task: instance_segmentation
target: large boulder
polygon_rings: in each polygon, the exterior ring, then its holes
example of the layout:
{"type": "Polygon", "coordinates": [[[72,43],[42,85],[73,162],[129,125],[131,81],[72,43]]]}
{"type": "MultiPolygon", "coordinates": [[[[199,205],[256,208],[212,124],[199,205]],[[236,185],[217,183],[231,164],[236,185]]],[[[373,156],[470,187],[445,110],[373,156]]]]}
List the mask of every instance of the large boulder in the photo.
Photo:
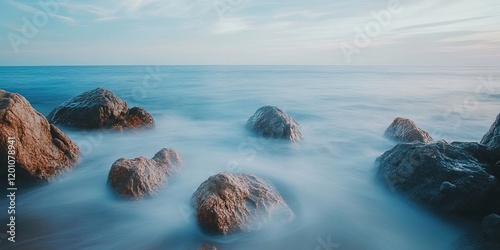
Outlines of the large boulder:
{"type": "Polygon", "coordinates": [[[110,91],[102,88],[96,88],[96,89],[86,92],[71,99],[61,104],[50,113],[47,117],[50,123],[79,128],[89,129],[110,128],[120,129],[127,128],[134,128],[154,126],[154,121],[152,116],[146,111],[138,107],[128,109],[127,103],[110,91]]]}
{"type": "Polygon", "coordinates": [[[483,220],[480,228],[469,233],[461,237],[455,244],[455,249],[466,250],[483,250],[500,249],[500,216],[496,214],[491,214],[483,218],[483,220]]]}
{"type": "Polygon", "coordinates": [[[269,182],[253,175],[240,173],[235,174],[227,173],[220,173],[211,177],[200,185],[191,198],[196,212],[196,218],[201,228],[209,232],[223,235],[258,230],[272,219],[282,223],[286,223],[292,221],[295,217],[293,213],[281,196],[269,182]]]}
{"type": "Polygon", "coordinates": [[[147,196],[152,196],[158,192],[163,187],[167,181],[168,177],[181,172],[182,168],[182,161],[180,155],[175,150],[169,149],[162,149],[151,159],[140,157],[133,159],[129,159],[121,158],[114,162],[109,172],[107,183],[118,196],[135,200],[141,199],[147,196]]]}
{"type": "Polygon", "coordinates": [[[282,138],[287,139],[293,142],[297,142],[301,140],[302,136],[302,132],[300,130],[300,126],[293,118],[288,115],[282,110],[276,107],[272,106],[265,106],[258,109],[253,116],[250,117],[247,122],[247,128],[254,133],[258,135],[263,137],[276,138],[282,138]]]}
{"type": "Polygon", "coordinates": [[[404,118],[398,117],[391,124],[385,131],[384,136],[397,142],[404,143],[419,142],[428,143],[434,141],[429,134],[425,131],[419,128],[412,120],[404,118]]]}
{"type": "Polygon", "coordinates": [[[443,141],[429,144],[420,143],[402,144],[397,145],[377,159],[378,165],[377,174],[394,191],[401,193],[411,199],[428,207],[447,214],[461,215],[468,217],[479,217],[498,209],[498,182],[496,178],[487,172],[489,165],[484,162],[490,152],[485,146],[477,143],[456,142],[450,143],[443,141]]]}
{"type": "Polygon", "coordinates": [[[49,124],[44,116],[32,108],[29,102],[21,95],[0,90],[0,172],[2,183],[6,183],[8,167],[8,157],[12,155],[15,159],[15,178],[17,182],[33,183],[39,181],[49,181],[59,173],[67,171],[76,165],[79,159],[79,147],[69,139],[63,132],[53,125],[49,124]],[[11,136],[15,139],[10,140],[11,136]]]}

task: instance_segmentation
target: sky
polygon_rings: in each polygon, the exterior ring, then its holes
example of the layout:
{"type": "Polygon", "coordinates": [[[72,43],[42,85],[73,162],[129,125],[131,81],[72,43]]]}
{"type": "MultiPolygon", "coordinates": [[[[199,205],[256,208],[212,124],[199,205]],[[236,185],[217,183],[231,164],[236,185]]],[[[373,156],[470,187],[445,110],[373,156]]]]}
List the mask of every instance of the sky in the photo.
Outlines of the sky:
{"type": "Polygon", "coordinates": [[[77,1],[63,0],[1,0],[0,5],[0,65],[8,66],[19,65],[260,65],[456,65],[464,66],[485,65],[498,66],[500,61],[500,1],[496,0],[327,0],[269,0],[265,1],[247,0],[86,0],[77,1]]]}

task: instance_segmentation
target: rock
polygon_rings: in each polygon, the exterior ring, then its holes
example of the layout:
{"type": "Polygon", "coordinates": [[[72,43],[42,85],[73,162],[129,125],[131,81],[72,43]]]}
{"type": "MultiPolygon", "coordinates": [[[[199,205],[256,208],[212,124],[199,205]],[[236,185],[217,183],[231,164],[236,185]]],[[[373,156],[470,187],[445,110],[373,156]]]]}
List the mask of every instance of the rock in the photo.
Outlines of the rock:
{"type": "Polygon", "coordinates": [[[500,114],[499,114],[487,133],[484,135],[480,143],[485,145],[488,146],[489,150],[491,150],[493,154],[492,159],[494,167],[494,172],[497,174],[495,175],[498,179],[500,176],[500,114]]]}
{"type": "Polygon", "coordinates": [[[291,222],[295,216],[281,196],[269,182],[253,175],[240,173],[235,174],[227,173],[220,173],[211,177],[200,185],[192,197],[193,205],[196,211],[196,216],[199,226],[208,232],[225,235],[240,232],[248,232],[257,230],[272,220],[284,223],[291,222]]]}
{"type": "Polygon", "coordinates": [[[500,216],[496,214],[490,214],[483,219],[482,226],[483,231],[485,236],[489,241],[496,242],[500,243],[500,216]]]}
{"type": "Polygon", "coordinates": [[[461,237],[455,244],[455,249],[480,250],[500,249],[500,216],[496,214],[491,214],[483,218],[482,224],[480,228],[472,231],[461,237]]]}
{"type": "Polygon", "coordinates": [[[485,145],[492,150],[495,149],[500,149],[500,114],[499,114],[487,133],[484,135],[480,143],[485,145]]]}
{"type": "Polygon", "coordinates": [[[435,210],[448,214],[461,215],[468,217],[481,217],[495,209],[495,203],[498,203],[497,179],[486,171],[489,166],[475,157],[486,154],[487,148],[477,143],[455,142],[450,144],[444,141],[428,144],[421,143],[401,144],[397,145],[377,159],[378,165],[377,173],[380,178],[385,181],[390,188],[417,202],[435,210]]]}
{"type": "Polygon", "coordinates": [[[152,196],[158,192],[165,184],[167,182],[167,178],[177,173],[180,173],[182,169],[182,161],[180,156],[175,150],[169,149],[162,149],[151,159],[140,157],[133,159],[129,159],[121,158],[114,162],[109,172],[107,183],[118,196],[135,200],[141,199],[147,196],[152,196]]]}
{"type": "Polygon", "coordinates": [[[392,123],[385,131],[384,136],[397,142],[404,143],[409,143],[417,141],[418,142],[428,143],[434,141],[429,134],[425,131],[419,128],[412,120],[404,118],[398,117],[392,123]]]}
{"type": "Polygon", "coordinates": [[[247,128],[254,133],[260,136],[272,138],[282,138],[287,139],[293,142],[297,142],[301,140],[302,136],[302,132],[300,130],[300,126],[292,117],[288,116],[285,112],[278,108],[273,106],[265,106],[258,109],[253,116],[248,119],[247,124],[247,128]]]}
{"type": "Polygon", "coordinates": [[[66,126],[87,129],[112,128],[118,129],[129,128],[134,128],[154,126],[154,121],[152,116],[146,111],[141,108],[136,107],[128,109],[127,103],[110,91],[102,88],[96,88],[96,89],[86,92],[71,99],[63,103],[53,110],[48,117],[49,122],[66,126]]]}
{"type": "Polygon", "coordinates": [[[32,183],[39,181],[49,181],[59,173],[67,171],[76,165],[79,159],[79,148],[61,131],[55,126],[48,123],[44,116],[32,108],[29,102],[21,95],[0,90],[0,157],[1,177],[2,183],[6,183],[7,177],[9,149],[10,145],[14,146],[15,155],[14,153],[16,167],[15,178],[17,183],[21,182],[32,183]],[[8,142],[10,137],[15,137],[11,144],[8,142]]]}

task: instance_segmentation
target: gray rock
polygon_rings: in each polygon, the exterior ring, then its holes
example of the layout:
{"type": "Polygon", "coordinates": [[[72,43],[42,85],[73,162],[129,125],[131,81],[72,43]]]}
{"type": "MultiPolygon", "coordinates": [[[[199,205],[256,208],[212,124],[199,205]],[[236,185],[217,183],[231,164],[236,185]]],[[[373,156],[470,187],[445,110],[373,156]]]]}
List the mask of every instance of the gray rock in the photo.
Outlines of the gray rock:
{"type": "Polygon", "coordinates": [[[444,213],[468,216],[483,216],[490,212],[498,199],[494,193],[497,186],[497,179],[486,171],[488,165],[475,157],[488,153],[487,148],[476,143],[455,142],[450,144],[444,141],[439,142],[428,144],[421,143],[401,144],[397,145],[377,159],[378,166],[377,171],[378,176],[392,189],[415,201],[428,207],[444,213]]]}
{"type": "Polygon", "coordinates": [[[98,88],[93,90],[83,93],[61,104],[50,113],[47,118],[50,123],[79,128],[89,129],[110,128],[120,129],[127,128],[134,128],[154,126],[154,121],[152,116],[147,112],[141,108],[135,107],[129,110],[126,102],[121,99],[110,91],[102,88],[98,88]]]}
{"type": "Polygon", "coordinates": [[[302,138],[302,133],[300,130],[300,126],[292,117],[288,116],[285,112],[278,108],[273,106],[265,106],[258,109],[253,116],[250,117],[247,122],[247,128],[254,133],[258,135],[263,137],[274,138],[282,138],[287,139],[293,142],[299,142],[302,138]]]}
{"type": "Polygon", "coordinates": [[[196,218],[201,228],[209,232],[223,235],[241,232],[248,232],[258,230],[272,219],[283,223],[291,222],[295,217],[293,213],[281,196],[271,184],[265,180],[257,177],[253,175],[240,173],[236,174],[224,173],[220,173],[211,177],[200,185],[192,197],[193,205],[196,211],[196,218]]]}
{"type": "Polygon", "coordinates": [[[182,161],[180,156],[175,150],[169,149],[162,149],[151,159],[140,157],[133,159],[129,159],[121,158],[114,162],[109,172],[107,183],[118,196],[135,200],[141,199],[147,196],[153,196],[164,186],[167,181],[167,178],[177,173],[180,173],[182,169],[182,161]]]}
{"type": "Polygon", "coordinates": [[[483,137],[480,143],[486,145],[491,149],[499,149],[500,147],[500,114],[499,114],[494,122],[491,126],[489,130],[483,137]]]}
{"type": "Polygon", "coordinates": [[[39,181],[50,181],[58,174],[69,170],[77,164],[79,159],[79,147],[74,143],[60,130],[55,126],[48,123],[44,116],[32,108],[30,104],[25,98],[18,94],[0,90],[0,177],[3,183],[7,183],[7,176],[9,151],[16,153],[12,155],[15,159],[16,172],[15,176],[18,185],[21,180],[27,183],[33,183],[39,181]],[[15,137],[15,141],[10,145],[8,141],[8,137],[15,137]],[[9,150],[9,146],[15,148],[9,150]]]}
{"type": "Polygon", "coordinates": [[[425,131],[419,128],[412,120],[404,118],[398,117],[392,123],[385,131],[384,136],[397,142],[408,143],[415,142],[419,142],[428,143],[433,141],[430,135],[425,131]]]}

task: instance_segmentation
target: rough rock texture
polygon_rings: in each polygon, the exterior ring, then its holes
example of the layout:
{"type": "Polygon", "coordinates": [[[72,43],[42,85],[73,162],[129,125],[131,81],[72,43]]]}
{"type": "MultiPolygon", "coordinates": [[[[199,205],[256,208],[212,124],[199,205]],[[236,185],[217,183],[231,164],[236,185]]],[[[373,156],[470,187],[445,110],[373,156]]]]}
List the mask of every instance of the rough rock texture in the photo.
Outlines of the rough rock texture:
{"type": "Polygon", "coordinates": [[[8,165],[7,165],[9,146],[8,137],[16,137],[12,144],[15,148],[16,174],[15,172],[16,181],[24,181],[29,183],[35,181],[49,181],[59,173],[66,171],[73,167],[77,164],[79,157],[79,148],[61,131],[56,127],[48,123],[44,116],[32,108],[29,102],[21,95],[0,90],[0,154],[1,182],[6,184],[8,165]]]}
{"type": "Polygon", "coordinates": [[[500,249],[500,216],[496,214],[491,214],[483,218],[481,227],[477,230],[467,234],[458,240],[455,245],[455,249],[466,250],[483,250],[500,249]]]}
{"type": "Polygon", "coordinates": [[[486,145],[493,153],[492,159],[493,163],[492,171],[497,178],[499,178],[500,176],[500,114],[499,114],[487,133],[482,137],[481,144],[482,144],[486,145]]]}
{"type": "Polygon", "coordinates": [[[154,126],[154,121],[152,116],[147,112],[141,108],[136,107],[128,109],[127,103],[110,91],[102,88],[97,88],[77,96],[63,103],[53,110],[47,117],[50,123],[86,129],[111,128],[119,129],[128,128],[137,128],[141,127],[154,126]]]}
{"type": "Polygon", "coordinates": [[[414,141],[426,143],[433,141],[433,140],[429,134],[425,131],[419,128],[412,120],[404,118],[398,117],[392,123],[385,131],[384,136],[397,142],[407,143],[416,142],[414,141]]]}
{"type": "Polygon", "coordinates": [[[390,186],[393,191],[397,191],[417,202],[444,213],[466,216],[479,217],[496,210],[498,205],[497,179],[487,172],[488,164],[482,161],[488,157],[489,152],[485,146],[475,143],[455,142],[450,144],[444,141],[428,144],[419,143],[405,144],[399,144],[378,158],[378,175],[390,186]]]}
{"type": "Polygon", "coordinates": [[[110,170],[107,182],[115,193],[121,197],[128,198],[136,200],[141,199],[146,196],[151,196],[155,194],[164,186],[167,181],[167,178],[177,173],[180,173],[182,169],[182,161],[180,155],[175,150],[169,149],[162,149],[151,159],[140,157],[133,159],[128,159],[122,158],[115,161],[110,170]]]}
{"type": "Polygon", "coordinates": [[[301,140],[302,136],[302,132],[300,130],[300,126],[292,117],[288,116],[285,112],[278,108],[273,106],[265,106],[258,109],[253,116],[248,119],[247,124],[247,128],[251,131],[255,133],[260,136],[272,138],[282,138],[287,139],[293,142],[297,142],[301,140]]]}
{"type": "Polygon", "coordinates": [[[290,222],[295,218],[294,214],[285,202],[281,196],[270,183],[253,175],[240,173],[236,174],[224,173],[220,173],[211,177],[200,185],[193,195],[192,200],[196,213],[197,220],[200,227],[209,232],[223,235],[241,232],[247,232],[257,230],[263,226],[270,220],[276,220],[283,223],[290,222]]]}
{"type": "Polygon", "coordinates": [[[500,114],[499,114],[487,133],[484,135],[481,141],[481,144],[487,145],[490,149],[500,149],[500,114]]]}

